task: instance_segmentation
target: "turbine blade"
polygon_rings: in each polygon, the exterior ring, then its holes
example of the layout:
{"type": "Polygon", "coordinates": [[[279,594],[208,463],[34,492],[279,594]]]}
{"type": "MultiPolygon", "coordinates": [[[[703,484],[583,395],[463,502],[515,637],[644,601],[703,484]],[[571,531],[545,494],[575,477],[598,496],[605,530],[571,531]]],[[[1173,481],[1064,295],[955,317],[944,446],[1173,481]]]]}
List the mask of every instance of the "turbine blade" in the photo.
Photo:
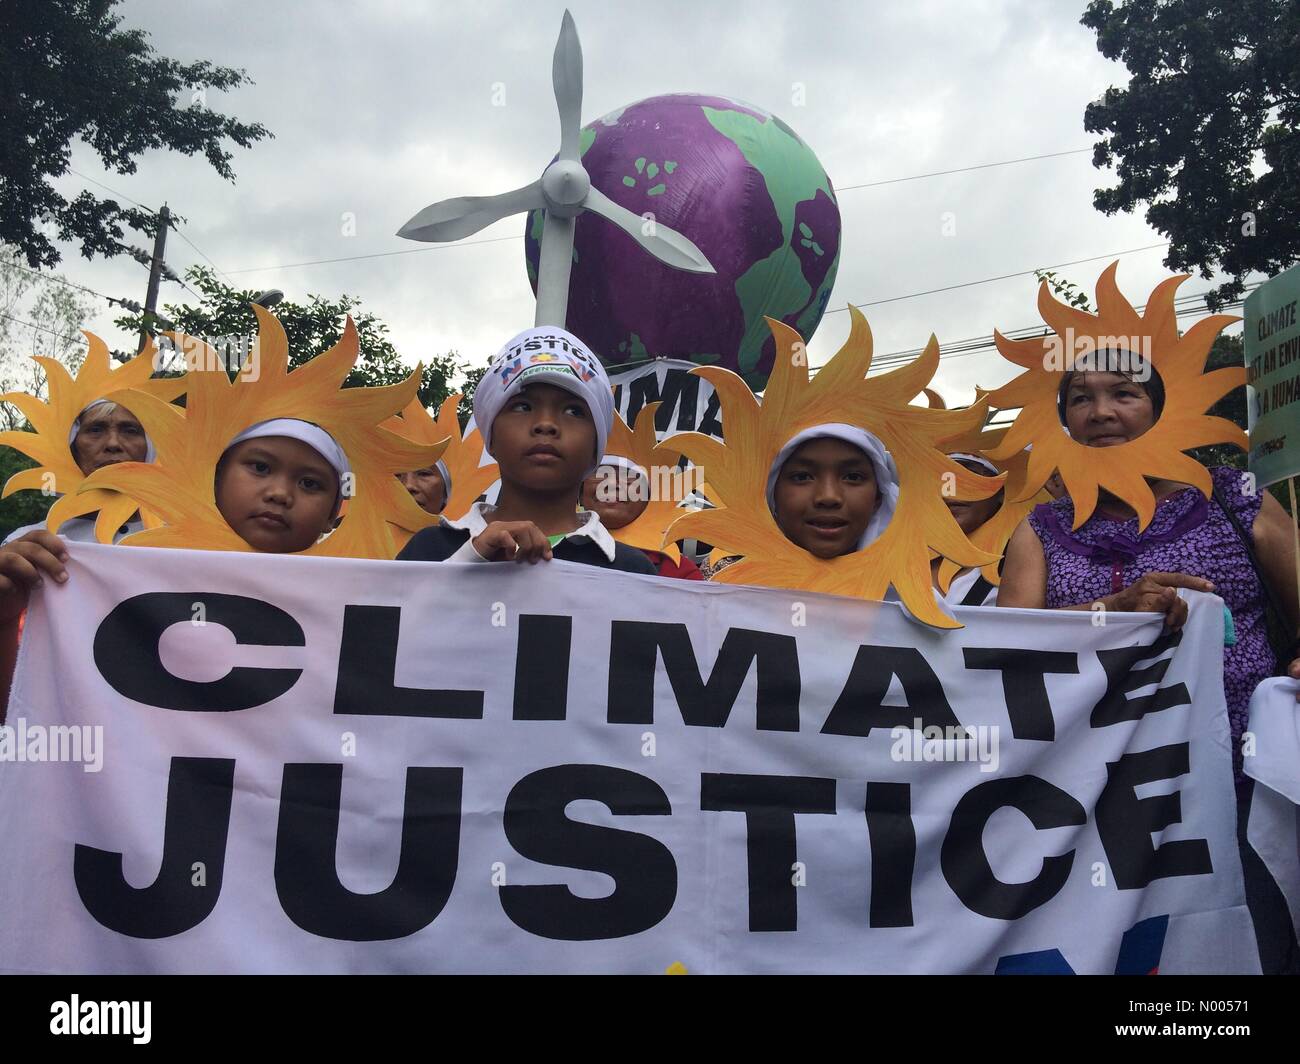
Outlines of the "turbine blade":
{"type": "Polygon", "coordinates": [[[434,242],[453,241],[468,236],[505,217],[543,207],[545,203],[542,194],[540,180],[524,187],[495,196],[461,197],[440,201],[425,208],[412,217],[396,234],[400,237],[419,241],[434,242]]]}
{"type": "Polygon", "coordinates": [[[662,224],[640,216],[615,203],[593,186],[583,204],[584,209],[598,214],[617,225],[635,239],[640,245],[665,264],[684,271],[712,275],[715,270],[701,251],[686,237],[662,224]]]}
{"type": "Polygon", "coordinates": [[[571,13],[566,9],[553,58],[553,87],[560,117],[561,143],[558,158],[575,161],[579,159],[583,78],[582,50],[571,13]]]}

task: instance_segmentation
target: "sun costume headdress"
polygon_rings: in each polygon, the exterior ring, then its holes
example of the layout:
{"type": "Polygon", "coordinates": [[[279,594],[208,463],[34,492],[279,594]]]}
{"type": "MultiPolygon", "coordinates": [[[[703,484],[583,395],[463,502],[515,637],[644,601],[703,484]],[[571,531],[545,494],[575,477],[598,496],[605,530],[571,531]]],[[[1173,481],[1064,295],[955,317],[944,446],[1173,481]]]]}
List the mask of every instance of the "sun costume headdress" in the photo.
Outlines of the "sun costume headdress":
{"type": "MultiPolygon", "coordinates": [[[[496,462],[479,465],[484,453],[482,436],[476,427],[462,437],[457,414],[462,395],[456,392],[444,399],[436,418],[432,417],[416,397],[408,403],[399,417],[395,416],[384,422],[384,428],[414,443],[432,446],[447,441],[440,460],[447,466],[452,488],[441,514],[451,520],[460,520],[472,505],[500,477],[496,462]]],[[[404,508],[402,521],[391,529],[399,549],[421,528],[439,524],[439,515],[429,514],[412,501],[415,514],[404,508]]]]}
{"type": "Polygon", "coordinates": [[[1155,288],[1141,316],[1118,289],[1115,278],[1118,262],[1103,271],[1096,288],[1097,315],[1057,302],[1045,281],[1038,290],[1038,309],[1056,335],[1013,341],[995,331],[994,338],[1001,355],[1027,370],[987,396],[997,408],[1023,408],[999,446],[989,452],[993,461],[1006,461],[1032,444],[1026,474],[1014,501],[1028,500],[1058,469],[1073,504],[1076,530],[1094,514],[1100,488],[1109,491],[1137,511],[1139,530],[1147,528],[1155,512],[1155,497],[1145,477],[1164,478],[1196,486],[1208,497],[1212,490],[1210,473],[1183,450],[1220,442],[1247,449],[1247,435],[1230,421],[1205,414],[1211,405],[1247,380],[1244,366],[1203,372],[1209,350],[1220,331],[1240,318],[1215,314],[1199,321],[1180,337],[1174,305],[1176,289],[1189,275],[1170,276],[1155,288]],[[1116,349],[1147,358],[1165,387],[1164,408],[1151,428],[1140,437],[1115,446],[1089,447],[1072,439],[1061,425],[1057,402],[1065,373],[1095,353],[1116,349]]]}
{"type": "MultiPolygon", "coordinates": [[[[55,532],[67,519],[98,511],[96,534],[101,541],[112,543],[113,536],[141,506],[137,498],[108,489],[77,493],[86,478],[72,454],[69,438],[78,419],[89,406],[123,389],[141,389],[164,405],[187,390],[188,376],[151,379],[157,350],[151,340],[141,353],[115,369],[106,342],[87,331],[88,351],[74,379],[64,364],[45,356],[32,357],[46,372],[49,394],[48,402],[18,391],[0,396],[0,400],[17,406],[36,431],[9,431],[0,433],[0,445],[12,446],[39,463],[36,467],[18,472],[6,481],[1,498],[23,489],[53,490],[61,494],[47,514],[47,527],[55,532]]],[[[126,407],[139,417],[133,406],[126,401],[126,407]]]]}
{"type": "Polygon", "coordinates": [[[697,483],[694,467],[682,471],[677,468],[682,453],[656,440],[655,415],[661,403],[655,402],[643,406],[636,419],[634,429],[616,412],[604,455],[625,458],[654,476],[648,485],[651,495],[643,512],[627,525],[609,532],[614,539],[631,547],[665,553],[675,562],[680,561],[680,550],[674,541],[665,542],[666,529],[684,512],[679,505],[697,483]]]}
{"type": "Polygon", "coordinates": [[[939,347],[934,336],[916,361],[867,380],[873,343],[866,319],[850,305],[851,333],[841,350],[810,380],[804,345],[796,331],[769,317],[778,353],[761,402],[738,375],[714,366],[692,370],[713,384],[722,405],[726,444],[699,433],[679,434],[664,442],[702,468],[711,499],[723,507],[685,514],[666,533],[672,539],[694,536],[742,559],[715,575],[718,582],[790,588],[881,600],[891,584],[915,618],[940,628],[961,627],[936,604],[931,581],[930,548],[966,566],[984,565],[996,558],[970,544],[942,501],[941,486],[950,482],[958,499],[985,499],[1000,489],[1001,481],[978,476],[947,458],[939,442],[972,430],[984,423],[985,402],[959,412],[908,405],[931,380],[938,367],[939,347]],[[786,442],[805,428],[837,423],[861,427],[879,439],[894,459],[899,473],[899,496],[895,515],[878,539],[862,549],[834,559],[819,559],[789,540],[778,527],[764,497],[770,468],[786,442]]]}
{"type": "MultiPolygon", "coordinates": [[[[1031,452],[1022,449],[1006,460],[995,460],[988,454],[1005,438],[1008,428],[984,429],[946,442],[944,446],[948,453],[965,452],[984,458],[1006,477],[1002,502],[990,519],[969,535],[970,542],[980,549],[996,556],[998,560],[981,566],[981,575],[995,586],[1000,584],[999,563],[1011,536],[1022,521],[1037,504],[1051,501],[1051,496],[1042,488],[1022,500],[1031,452]]],[[[938,572],[938,582],[941,592],[947,594],[952,580],[962,568],[951,559],[946,558],[941,561],[938,572]]],[[[983,396],[977,388],[977,398],[983,396]]]]}
{"type": "MultiPolygon", "coordinates": [[[[380,426],[414,397],[419,385],[420,369],[400,384],[382,387],[341,387],[359,353],[358,336],[349,316],[339,343],[289,373],[287,338],[278,320],[261,306],[253,306],[260,324],[256,355],[243,364],[233,383],[222,368],[190,371],[185,412],[134,390],[109,396],[126,404],[137,416],[157,445],[159,458],[156,464],[128,463],[96,470],[82,489],[105,487],[128,493],[162,518],[164,525],[125,537],[122,544],[238,551],[253,550],[227,523],[216,507],[214,484],[217,464],[237,434],[260,422],[283,418],[312,422],[328,433],[342,449],[350,464],[354,484],[340,487],[349,498],[343,521],[334,533],[299,554],[319,556],[392,559],[397,551],[388,523],[398,524],[415,504],[394,474],[435,463],[443,448],[413,444],[380,426]]],[[[220,367],[221,359],[201,339],[173,333],[179,349],[199,352],[191,364],[220,367]]]]}

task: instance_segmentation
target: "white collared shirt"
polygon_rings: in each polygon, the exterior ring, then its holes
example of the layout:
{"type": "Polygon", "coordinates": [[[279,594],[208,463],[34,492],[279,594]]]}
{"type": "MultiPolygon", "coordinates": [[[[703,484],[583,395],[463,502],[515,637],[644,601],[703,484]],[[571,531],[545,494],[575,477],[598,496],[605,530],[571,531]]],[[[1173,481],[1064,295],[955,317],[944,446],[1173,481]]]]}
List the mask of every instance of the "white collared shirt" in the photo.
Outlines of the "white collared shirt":
{"type": "MultiPolygon", "coordinates": [[[[456,520],[440,517],[442,526],[470,532],[469,537],[463,545],[445,560],[457,562],[479,562],[488,561],[474,548],[473,540],[483,531],[493,518],[496,507],[485,502],[475,502],[463,518],[456,520]]],[[[602,523],[596,511],[578,511],[579,528],[565,535],[566,539],[588,538],[595,544],[611,563],[615,559],[616,542],[602,523]]]]}

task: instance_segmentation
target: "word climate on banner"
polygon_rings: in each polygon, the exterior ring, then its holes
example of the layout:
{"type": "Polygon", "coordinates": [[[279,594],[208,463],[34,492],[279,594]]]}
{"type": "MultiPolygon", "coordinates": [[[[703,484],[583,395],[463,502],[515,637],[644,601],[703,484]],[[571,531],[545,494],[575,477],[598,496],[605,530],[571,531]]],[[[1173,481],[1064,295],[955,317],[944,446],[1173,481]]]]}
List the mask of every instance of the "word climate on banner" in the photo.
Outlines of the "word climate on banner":
{"type": "Polygon", "coordinates": [[[1165,634],[1158,617],[961,608],[962,631],[917,626],[896,605],[645,577],[555,561],[534,567],[375,562],[71,544],[70,581],[38,590],[29,612],[9,712],[33,725],[102,727],[101,771],[51,761],[0,763],[0,829],[9,859],[0,864],[0,968],[31,972],[1110,972],[1258,971],[1258,953],[1244,900],[1221,674],[1222,612],[1219,600],[1195,595],[1183,631],[1165,634]]]}

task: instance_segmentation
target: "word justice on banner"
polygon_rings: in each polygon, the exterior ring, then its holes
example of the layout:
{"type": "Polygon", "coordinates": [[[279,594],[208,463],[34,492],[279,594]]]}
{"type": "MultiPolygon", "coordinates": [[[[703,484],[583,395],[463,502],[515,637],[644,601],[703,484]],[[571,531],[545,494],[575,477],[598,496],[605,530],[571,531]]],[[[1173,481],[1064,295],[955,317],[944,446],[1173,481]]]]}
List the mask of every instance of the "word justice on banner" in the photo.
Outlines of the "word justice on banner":
{"type": "Polygon", "coordinates": [[[10,858],[0,865],[0,968],[55,972],[1110,972],[1258,971],[1258,953],[1243,894],[1222,677],[1222,610],[1216,599],[1193,595],[1186,628],[1168,635],[1154,617],[963,608],[961,631],[928,630],[892,604],[637,576],[555,561],[532,567],[378,562],[71,544],[70,581],[38,591],[29,612],[8,714],[34,725],[103,728],[100,771],[53,761],[0,763],[0,826],[10,858]]]}

